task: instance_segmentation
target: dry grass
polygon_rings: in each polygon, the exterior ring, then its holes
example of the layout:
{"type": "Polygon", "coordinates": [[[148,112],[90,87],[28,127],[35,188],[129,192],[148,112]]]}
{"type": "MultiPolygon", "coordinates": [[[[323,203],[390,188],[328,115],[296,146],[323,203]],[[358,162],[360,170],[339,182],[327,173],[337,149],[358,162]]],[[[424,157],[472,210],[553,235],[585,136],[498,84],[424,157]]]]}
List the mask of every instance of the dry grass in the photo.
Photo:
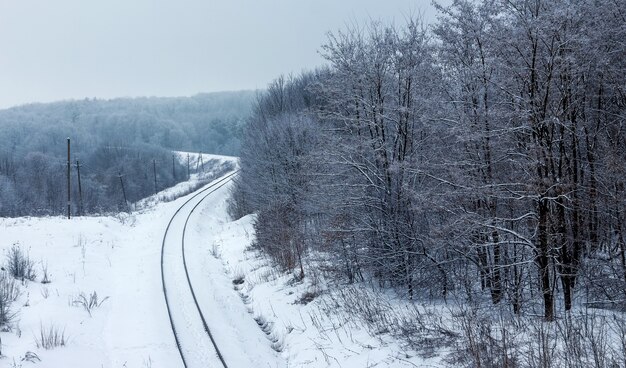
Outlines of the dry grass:
{"type": "Polygon", "coordinates": [[[67,339],[65,335],[65,329],[61,329],[53,324],[51,324],[47,327],[42,324],[40,326],[40,330],[39,334],[35,336],[35,343],[38,348],[42,348],[48,350],[53,349],[57,347],[61,347],[66,345],[67,339]]]}

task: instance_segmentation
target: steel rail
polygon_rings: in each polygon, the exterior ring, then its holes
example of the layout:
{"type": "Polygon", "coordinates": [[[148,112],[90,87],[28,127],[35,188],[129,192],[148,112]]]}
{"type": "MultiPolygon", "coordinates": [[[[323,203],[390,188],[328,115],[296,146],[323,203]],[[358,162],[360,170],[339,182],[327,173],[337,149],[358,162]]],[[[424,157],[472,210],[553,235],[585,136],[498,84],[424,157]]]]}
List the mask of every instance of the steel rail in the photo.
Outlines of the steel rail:
{"type": "Polygon", "coordinates": [[[161,258],[161,274],[162,288],[166,304],[169,320],[178,350],[184,367],[189,368],[185,358],[172,315],[172,308],[167,294],[167,290],[165,282],[164,263],[164,258],[166,239],[172,223],[181,210],[193,200],[208,191],[198,202],[192,209],[187,216],[184,225],[182,239],[183,261],[184,268],[189,287],[193,297],[194,303],[200,315],[204,328],[210,339],[224,368],[228,368],[219,349],[216,344],[213,336],[209,329],[202,312],[197,301],[189,276],[185,259],[184,250],[184,237],[189,218],[194,211],[208,196],[222,187],[232,180],[234,176],[239,172],[237,170],[224,176],[208,186],[199,191],[183,203],[175,212],[169,221],[162,239],[161,258]]]}

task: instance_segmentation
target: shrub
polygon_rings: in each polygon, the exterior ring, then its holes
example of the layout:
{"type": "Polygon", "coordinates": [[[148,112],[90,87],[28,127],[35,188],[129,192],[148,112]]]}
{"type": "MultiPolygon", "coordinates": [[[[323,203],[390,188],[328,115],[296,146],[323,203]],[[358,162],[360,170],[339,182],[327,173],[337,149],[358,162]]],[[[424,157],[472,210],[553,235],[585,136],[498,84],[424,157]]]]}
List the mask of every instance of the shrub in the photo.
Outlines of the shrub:
{"type": "Polygon", "coordinates": [[[11,307],[12,303],[16,300],[19,295],[19,286],[12,277],[11,277],[5,272],[0,272],[0,327],[5,326],[10,323],[13,319],[16,314],[12,312],[11,307]]]}
{"type": "Polygon", "coordinates": [[[20,246],[14,244],[7,255],[7,268],[9,272],[14,278],[24,280],[26,279],[32,281],[36,280],[36,273],[34,267],[34,262],[30,259],[28,254],[23,252],[20,246]]]}
{"type": "Polygon", "coordinates": [[[459,337],[456,342],[452,356],[454,364],[468,367],[499,368],[511,368],[520,366],[519,360],[519,344],[520,334],[515,332],[522,328],[516,325],[509,320],[505,320],[503,316],[498,317],[495,311],[488,312],[479,310],[475,305],[467,308],[463,307],[459,311],[453,312],[453,319],[460,333],[459,337]]]}

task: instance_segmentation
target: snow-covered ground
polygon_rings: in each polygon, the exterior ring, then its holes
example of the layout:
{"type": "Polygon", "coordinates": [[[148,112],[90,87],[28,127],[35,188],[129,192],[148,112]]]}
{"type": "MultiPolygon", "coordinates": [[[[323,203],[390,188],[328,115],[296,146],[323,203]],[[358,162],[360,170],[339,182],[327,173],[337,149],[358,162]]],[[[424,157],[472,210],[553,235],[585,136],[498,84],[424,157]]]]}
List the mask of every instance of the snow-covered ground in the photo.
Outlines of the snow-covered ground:
{"type": "MultiPolygon", "coordinates": [[[[80,217],[69,220],[59,217],[0,219],[0,264],[6,263],[5,255],[14,246],[19,246],[35,262],[36,280],[19,282],[20,295],[12,307],[17,313],[10,329],[0,332],[0,367],[157,367],[183,367],[169,321],[162,291],[160,261],[162,238],[169,219],[193,193],[169,202],[147,201],[138,212],[110,217],[80,217]],[[36,346],[42,329],[56,328],[66,339],[66,345],[48,350],[36,346]],[[99,304],[87,310],[81,303],[81,295],[88,298],[95,293],[99,304]],[[49,276],[50,284],[41,283],[44,268],[49,276]]],[[[407,355],[395,341],[373,336],[358,325],[342,325],[340,318],[323,313],[324,295],[307,300],[306,294],[316,290],[310,279],[295,283],[292,276],[274,271],[249,245],[253,239],[252,215],[236,221],[229,221],[227,210],[228,184],[203,200],[190,218],[185,241],[187,262],[199,303],[229,367],[358,367],[435,366],[436,361],[425,361],[413,355],[407,355]]],[[[167,197],[184,192],[188,182],[159,194],[167,197]]],[[[200,347],[191,339],[181,339],[184,349],[193,350],[200,347]]],[[[171,279],[168,288],[185,287],[177,276],[166,276],[171,279]]],[[[180,293],[180,301],[173,305],[185,309],[185,296],[180,293]]],[[[192,329],[179,319],[183,336],[192,329]]],[[[236,158],[211,158],[236,163],[236,158]]]]}
{"type": "Polygon", "coordinates": [[[225,274],[229,276],[248,312],[258,323],[263,325],[268,339],[274,348],[281,351],[281,355],[288,367],[436,367],[443,366],[438,357],[426,359],[404,349],[400,343],[382,334],[375,336],[360,323],[350,323],[342,311],[329,309],[329,296],[325,293],[318,294],[322,288],[314,277],[307,277],[302,281],[297,281],[293,274],[278,272],[270,266],[268,261],[249,246],[254,239],[253,214],[236,221],[223,223],[215,232],[214,241],[205,251],[205,257],[212,257],[221,261],[225,274]]]}

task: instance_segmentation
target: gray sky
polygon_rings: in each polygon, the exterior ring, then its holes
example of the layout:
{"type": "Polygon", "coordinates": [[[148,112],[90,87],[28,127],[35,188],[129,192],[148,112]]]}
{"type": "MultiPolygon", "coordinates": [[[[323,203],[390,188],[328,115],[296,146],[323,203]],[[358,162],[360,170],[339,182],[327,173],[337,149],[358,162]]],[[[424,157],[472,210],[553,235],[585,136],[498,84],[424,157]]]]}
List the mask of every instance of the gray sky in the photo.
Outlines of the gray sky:
{"type": "Polygon", "coordinates": [[[136,0],[0,0],[0,108],[31,102],[45,102],[63,99],[81,99],[87,97],[108,98],[126,96],[181,96],[213,91],[264,88],[268,82],[280,75],[312,68],[324,62],[318,53],[320,45],[325,42],[327,31],[342,29],[346,24],[380,18],[401,23],[407,14],[424,12],[427,21],[435,19],[430,0],[136,0]]]}

